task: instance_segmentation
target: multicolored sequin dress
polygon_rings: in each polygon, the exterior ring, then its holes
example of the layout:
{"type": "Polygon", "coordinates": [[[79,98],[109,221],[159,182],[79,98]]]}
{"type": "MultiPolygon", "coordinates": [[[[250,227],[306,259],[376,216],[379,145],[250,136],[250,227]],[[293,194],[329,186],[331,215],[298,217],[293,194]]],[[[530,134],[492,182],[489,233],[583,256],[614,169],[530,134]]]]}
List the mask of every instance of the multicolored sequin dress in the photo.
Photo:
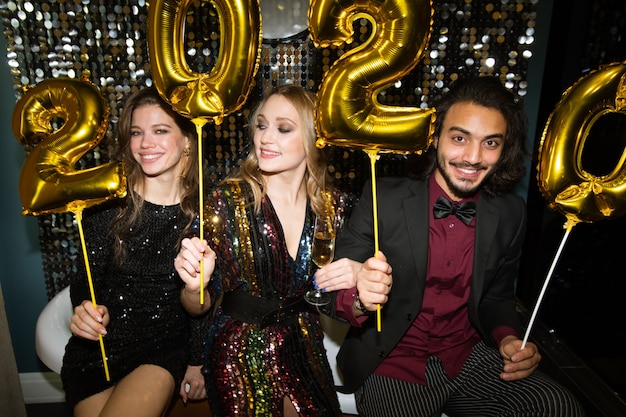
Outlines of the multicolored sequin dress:
{"type": "MultiPolygon", "coordinates": [[[[301,416],[342,416],[323,344],[323,335],[318,312],[312,307],[290,319],[263,327],[257,324],[246,323],[229,316],[220,305],[206,339],[205,369],[207,389],[211,404],[213,416],[283,416],[283,397],[288,396],[301,416]]],[[[214,190],[207,199],[205,207],[206,238],[217,254],[217,268],[209,283],[210,299],[215,300],[224,293],[238,289],[253,295],[274,300],[301,296],[312,287],[312,277],[316,268],[311,260],[311,246],[315,214],[308,208],[296,259],[289,256],[280,222],[269,198],[263,198],[260,212],[255,215],[250,186],[244,182],[231,182],[214,190]]]]}
{"type": "MultiPolygon", "coordinates": [[[[106,379],[99,342],[72,336],[67,344],[61,374],[67,402],[72,406],[82,400],[111,386],[142,364],[156,364],[168,370],[175,377],[177,393],[188,363],[189,317],[181,305],[180,294],[182,283],[173,266],[178,238],[187,221],[179,206],[161,206],[145,202],[140,219],[124,242],[127,249],[126,261],[119,268],[113,261],[113,237],[111,227],[119,208],[98,206],[85,211],[83,226],[96,302],[107,306],[111,318],[104,341],[110,378],[110,383],[106,379]]],[[[74,306],[91,299],[81,248],[77,248],[78,269],[71,278],[70,294],[74,306]]]]}

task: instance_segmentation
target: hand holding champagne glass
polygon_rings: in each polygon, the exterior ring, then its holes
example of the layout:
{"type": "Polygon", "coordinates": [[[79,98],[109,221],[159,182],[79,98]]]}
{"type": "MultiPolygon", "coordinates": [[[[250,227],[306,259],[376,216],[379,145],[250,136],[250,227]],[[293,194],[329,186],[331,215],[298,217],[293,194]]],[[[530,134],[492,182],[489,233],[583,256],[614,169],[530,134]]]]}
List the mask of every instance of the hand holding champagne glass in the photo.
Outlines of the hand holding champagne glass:
{"type": "MultiPolygon", "coordinates": [[[[311,253],[313,262],[320,268],[332,262],[334,255],[335,238],[336,234],[334,219],[329,215],[316,218],[315,222],[313,240],[311,253]]],[[[330,296],[317,289],[309,291],[305,294],[305,300],[309,303],[316,306],[322,306],[330,303],[330,296]]]]}

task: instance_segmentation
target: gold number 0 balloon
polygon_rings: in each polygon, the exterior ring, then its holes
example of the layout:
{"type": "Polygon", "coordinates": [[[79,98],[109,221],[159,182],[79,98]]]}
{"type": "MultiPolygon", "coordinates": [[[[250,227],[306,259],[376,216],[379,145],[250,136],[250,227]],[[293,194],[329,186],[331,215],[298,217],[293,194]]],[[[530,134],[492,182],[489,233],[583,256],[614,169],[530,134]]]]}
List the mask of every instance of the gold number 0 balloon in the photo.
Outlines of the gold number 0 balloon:
{"type": "Polygon", "coordinates": [[[546,123],[540,144],[538,168],[538,184],[542,193],[550,202],[550,207],[564,214],[570,222],[589,222],[621,216],[626,213],[626,150],[622,155],[619,163],[609,175],[595,176],[585,170],[580,160],[590,129],[599,118],[608,113],[623,113],[626,117],[626,63],[614,63],[593,71],[579,80],[565,92],[546,123]]]}
{"type": "Polygon", "coordinates": [[[150,60],[155,85],[161,96],[168,100],[177,112],[191,118],[212,118],[216,124],[220,124],[223,116],[237,110],[244,104],[251,89],[259,65],[261,42],[261,20],[258,0],[212,0],[218,14],[221,30],[220,36],[219,57],[215,65],[208,74],[193,72],[187,65],[183,40],[187,8],[195,0],[155,0],[150,3],[148,19],[148,36],[150,60]]]}
{"type": "MultiPolygon", "coordinates": [[[[187,8],[195,0],[155,0],[149,5],[148,24],[148,38],[150,59],[155,86],[163,98],[170,102],[175,111],[192,119],[196,126],[198,135],[199,181],[199,207],[203,207],[202,163],[203,159],[202,142],[202,127],[210,118],[217,124],[221,124],[223,116],[233,112],[243,106],[252,87],[260,60],[261,38],[261,18],[258,0],[212,0],[219,17],[221,30],[220,36],[219,57],[211,71],[207,74],[194,73],[187,65],[183,40],[187,8]]],[[[203,236],[203,211],[200,209],[200,236],[203,236]]],[[[200,304],[204,304],[204,292],[200,292],[200,304]]],[[[201,272],[200,286],[204,285],[201,272]]]]}
{"type": "Polygon", "coordinates": [[[358,0],[350,2],[338,0],[312,0],[309,12],[309,28],[312,39],[316,46],[323,47],[351,42],[353,33],[353,21],[363,17],[372,23],[372,36],[367,42],[341,56],[331,67],[323,78],[318,94],[317,127],[320,138],[318,145],[331,144],[394,153],[420,153],[430,146],[434,109],[385,106],[378,103],[376,98],[379,91],[391,85],[406,74],[416,65],[430,38],[432,9],[430,0],[358,0]]]}
{"type": "Polygon", "coordinates": [[[95,147],[102,139],[108,128],[109,107],[97,89],[87,80],[68,79],[49,79],[28,90],[17,103],[13,113],[12,128],[15,136],[20,143],[31,149],[23,165],[19,182],[19,190],[24,214],[38,215],[47,213],[77,211],[126,194],[126,181],[121,163],[109,163],[88,169],[76,170],[75,165],[84,154],[95,147]],[[62,124],[56,131],[51,123],[55,120],[62,124]]]}

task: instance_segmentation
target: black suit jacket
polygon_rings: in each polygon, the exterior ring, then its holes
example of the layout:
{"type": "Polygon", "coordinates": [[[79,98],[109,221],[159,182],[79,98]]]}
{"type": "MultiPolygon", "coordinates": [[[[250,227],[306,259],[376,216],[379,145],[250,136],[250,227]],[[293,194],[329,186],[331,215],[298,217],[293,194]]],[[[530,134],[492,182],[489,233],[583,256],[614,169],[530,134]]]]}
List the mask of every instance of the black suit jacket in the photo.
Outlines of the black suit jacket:
{"type": "MultiPolygon", "coordinates": [[[[392,350],[407,331],[420,311],[426,279],[427,270],[429,205],[428,182],[404,178],[379,178],[377,186],[379,249],[384,253],[393,270],[393,283],[388,302],[382,309],[382,332],[377,331],[375,317],[370,318],[361,328],[351,327],[338,353],[337,362],[343,374],[345,392],[354,392],[392,350]]],[[[523,200],[511,194],[495,197],[481,195],[477,202],[475,250],[469,305],[469,318],[487,344],[494,344],[491,335],[492,330],[500,326],[512,327],[522,334],[521,326],[515,308],[514,288],[526,229],[526,212],[523,200]]],[[[337,241],[335,259],[346,257],[361,262],[374,255],[374,245],[371,184],[367,183],[361,197],[337,241]]]]}

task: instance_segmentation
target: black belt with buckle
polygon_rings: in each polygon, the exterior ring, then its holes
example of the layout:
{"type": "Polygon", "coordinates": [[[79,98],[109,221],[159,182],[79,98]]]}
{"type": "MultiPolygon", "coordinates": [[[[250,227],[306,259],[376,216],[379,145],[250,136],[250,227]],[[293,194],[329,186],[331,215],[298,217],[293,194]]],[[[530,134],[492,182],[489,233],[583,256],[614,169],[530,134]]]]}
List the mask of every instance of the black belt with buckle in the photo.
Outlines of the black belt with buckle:
{"type": "Polygon", "coordinates": [[[309,309],[309,305],[302,296],[289,298],[283,300],[269,299],[252,295],[242,290],[238,289],[224,293],[223,299],[221,305],[223,311],[230,316],[243,322],[255,324],[265,327],[272,324],[277,324],[286,320],[297,317],[299,313],[309,309]]]}

